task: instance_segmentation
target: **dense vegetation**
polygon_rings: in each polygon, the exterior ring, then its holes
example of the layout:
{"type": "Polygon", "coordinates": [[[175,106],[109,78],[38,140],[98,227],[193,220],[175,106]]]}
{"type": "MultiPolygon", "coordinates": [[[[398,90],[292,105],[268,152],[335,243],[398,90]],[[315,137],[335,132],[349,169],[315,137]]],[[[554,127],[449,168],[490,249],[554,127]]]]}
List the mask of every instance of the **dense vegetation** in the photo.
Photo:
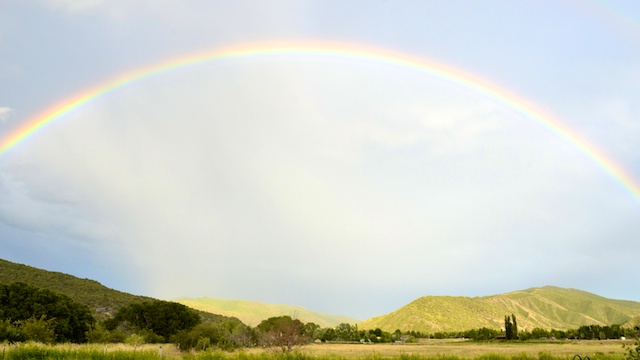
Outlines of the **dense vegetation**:
{"type": "Polygon", "coordinates": [[[156,335],[155,342],[164,342],[179,331],[191,329],[200,323],[200,318],[196,312],[179,303],[163,301],[155,301],[132,304],[128,306],[121,308],[112,319],[104,321],[105,329],[113,331],[119,326],[127,326],[133,331],[140,331],[156,335]]]}
{"type": "Polygon", "coordinates": [[[15,283],[8,285],[0,285],[0,340],[18,341],[35,340],[43,342],[85,342],[87,333],[95,322],[88,308],[84,305],[75,302],[68,297],[45,289],[41,289],[22,283],[15,283]]]}

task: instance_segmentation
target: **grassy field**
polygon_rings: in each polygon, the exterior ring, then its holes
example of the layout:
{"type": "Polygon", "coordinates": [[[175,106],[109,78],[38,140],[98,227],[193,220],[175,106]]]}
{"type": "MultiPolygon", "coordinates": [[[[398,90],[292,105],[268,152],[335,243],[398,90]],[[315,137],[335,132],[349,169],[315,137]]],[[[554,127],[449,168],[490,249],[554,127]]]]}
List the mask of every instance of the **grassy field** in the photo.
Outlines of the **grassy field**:
{"type": "Polygon", "coordinates": [[[413,344],[311,344],[297,349],[294,354],[282,355],[268,349],[257,348],[229,353],[217,351],[210,351],[182,354],[171,344],[140,346],[136,348],[126,345],[77,345],[69,344],[49,346],[35,344],[3,345],[1,360],[44,360],[48,359],[63,360],[148,360],[171,359],[198,360],[324,360],[360,359],[369,360],[391,359],[408,360],[455,360],[459,359],[488,360],[571,360],[577,354],[583,358],[587,356],[592,360],[624,360],[626,352],[622,344],[632,344],[632,341],[609,340],[605,341],[571,341],[515,343],[503,342],[481,343],[456,340],[431,340],[413,344]]]}
{"type": "Polygon", "coordinates": [[[595,355],[603,354],[624,357],[625,351],[622,347],[623,343],[632,344],[632,341],[609,340],[603,341],[567,341],[545,342],[494,342],[482,343],[460,340],[428,340],[415,344],[377,344],[373,345],[359,344],[316,344],[303,347],[301,352],[316,356],[331,355],[336,355],[347,358],[355,358],[369,354],[375,354],[384,357],[397,357],[403,354],[428,358],[446,356],[469,359],[473,359],[482,355],[497,354],[509,357],[525,354],[536,358],[542,353],[557,357],[572,357],[577,354],[582,357],[588,356],[593,360],[595,355]]]}

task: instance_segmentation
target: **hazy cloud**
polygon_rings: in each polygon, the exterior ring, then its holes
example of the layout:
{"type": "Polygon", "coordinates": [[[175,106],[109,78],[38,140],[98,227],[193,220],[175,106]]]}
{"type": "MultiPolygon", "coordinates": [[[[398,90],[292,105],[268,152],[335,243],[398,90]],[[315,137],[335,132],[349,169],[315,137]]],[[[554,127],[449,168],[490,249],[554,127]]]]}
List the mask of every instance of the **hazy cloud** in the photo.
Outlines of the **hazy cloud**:
{"type": "Polygon", "coordinates": [[[98,8],[104,4],[104,0],[42,0],[46,5],[54,9],[60,9],[72,13],[82,13],[82,12],[98,8]]]}

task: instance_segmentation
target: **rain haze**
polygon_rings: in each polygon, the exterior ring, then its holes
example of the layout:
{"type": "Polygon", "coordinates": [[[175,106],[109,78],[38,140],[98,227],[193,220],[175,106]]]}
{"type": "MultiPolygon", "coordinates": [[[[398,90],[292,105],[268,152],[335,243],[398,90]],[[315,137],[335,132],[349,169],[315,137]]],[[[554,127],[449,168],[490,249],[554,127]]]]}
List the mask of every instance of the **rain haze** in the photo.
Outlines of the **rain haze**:
{"type": "Polygon", "coordinates": [[[638,258],[640,254],[640,2],[631,1],[202,1],[0,0],[0,255],[2,259],[94,280],[114,289],[168,300],[183,296],[236,299],[303,306],[311,310],[363,319],[391,312],[423,295],[483,296],[547,285],[575,288],[610,298],[640,301],[638,258]],[[204,52],[236,48],[250,49],[244,54],[187,62],[142,76],[107,91],[92,90],[122,76],[204,52]],[[45,112],[91,91],[96,95],[10,146],[3,145],[24,126],[41,118],[45,112]],[[291,51],[269,52],[270,44],[294,44],[291,51]],[[448,71],[436,71],[425,64],[439,64],[448,71]]]}

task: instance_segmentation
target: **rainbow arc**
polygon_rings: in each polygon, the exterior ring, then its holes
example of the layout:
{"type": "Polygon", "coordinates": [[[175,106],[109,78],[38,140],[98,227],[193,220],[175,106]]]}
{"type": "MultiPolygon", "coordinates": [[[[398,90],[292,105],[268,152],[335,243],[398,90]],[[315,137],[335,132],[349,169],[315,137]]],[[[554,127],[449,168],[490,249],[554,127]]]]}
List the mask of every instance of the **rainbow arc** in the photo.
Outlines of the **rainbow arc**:
{"type": "Polygon", "coordinates": [[[27,121],[0,142],[0,156],[18,145],[27,138],[40,131],[48,125],[60,120],[76,109],[98,98],[152,76],[197,64],[237,58],[256,58],[277,55],[287,55],[291,56],[310,55],[339,57],[391,65],[426,73],[453,83],[493,99],[518,113],[534,121],[565,141],[584,154],[622,186],[640,205],[640,185],[620,166],[596,147],[555,117],[510,91],[481,78],[457,68],[428,59],[383,49],[367,47],[348,43],[324,42],[299,42],[271,43],[247,44],[206,51],[175,58],[146,67],[136,69],[94,86],[50,107],[27,121]]]}

